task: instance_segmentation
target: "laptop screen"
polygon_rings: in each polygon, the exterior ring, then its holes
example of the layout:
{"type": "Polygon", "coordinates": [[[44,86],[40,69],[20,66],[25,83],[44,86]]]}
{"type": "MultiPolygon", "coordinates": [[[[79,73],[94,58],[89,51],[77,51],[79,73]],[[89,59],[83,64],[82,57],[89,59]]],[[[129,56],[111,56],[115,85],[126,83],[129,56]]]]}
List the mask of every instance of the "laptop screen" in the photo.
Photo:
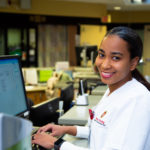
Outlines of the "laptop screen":
{"type": "Polygon", "coordinates": [[[23,78],[20,63],[20,57],[18,56],[1,56],[0,59],[0,112],[6,113],[14,116],[18,115],[21,116],[23,115],[24,117],[24,113],[28,112],[28,106],[25,91],[23,78]]]}

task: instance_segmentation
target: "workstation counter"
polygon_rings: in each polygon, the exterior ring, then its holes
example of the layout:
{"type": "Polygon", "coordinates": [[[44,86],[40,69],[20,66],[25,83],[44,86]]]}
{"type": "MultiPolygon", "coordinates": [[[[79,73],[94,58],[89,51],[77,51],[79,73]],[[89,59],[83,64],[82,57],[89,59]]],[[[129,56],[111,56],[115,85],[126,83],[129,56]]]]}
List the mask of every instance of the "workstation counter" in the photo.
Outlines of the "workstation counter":
{"type": "Polygon", "coordinates": [[[105,92],[108,87],[107,85],[102,85],[98,86],[91,91],[91,95],[104,95],[105,92]]]}
{"type": "Polygon", "coordinates": [[[71,135],[66,134],[63,138],[65,140],[77,146],[83,147],[86,148],[88,147],[88,139],[82,138],[78,138],[71,135]]]}
{"type": "Polygon", "coordinates": [[[59,118],[58,123],[64,125],[83,125],[83,126],[87,123],[89,115],[89,111],[88,110],[97,104],[100,100],[102,96],[100,95],[89,95],[88,97],[89,105],[85,106],[79,106],[75,105],[62,116],[59,118]]]}

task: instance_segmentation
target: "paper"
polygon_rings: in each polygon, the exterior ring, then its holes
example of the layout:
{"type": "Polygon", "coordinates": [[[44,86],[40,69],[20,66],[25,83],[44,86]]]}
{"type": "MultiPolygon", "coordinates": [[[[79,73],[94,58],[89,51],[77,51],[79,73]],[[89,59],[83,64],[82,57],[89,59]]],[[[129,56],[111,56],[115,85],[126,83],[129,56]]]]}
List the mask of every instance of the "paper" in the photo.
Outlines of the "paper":
{"type": "Polygon", "coordinates": [[[36,69],[26,69],[25,73],[26,79],[26,84],[30,84],[37,85],[38,83],[38,78],[36,69]]]}
{"type": "Polygon", "coordinates": [[[67,61],[63,61],[61,62],[56,62],[55,69],[56,67],[56,71],[67,70],[69,69],[69,62],[67,61]]]}

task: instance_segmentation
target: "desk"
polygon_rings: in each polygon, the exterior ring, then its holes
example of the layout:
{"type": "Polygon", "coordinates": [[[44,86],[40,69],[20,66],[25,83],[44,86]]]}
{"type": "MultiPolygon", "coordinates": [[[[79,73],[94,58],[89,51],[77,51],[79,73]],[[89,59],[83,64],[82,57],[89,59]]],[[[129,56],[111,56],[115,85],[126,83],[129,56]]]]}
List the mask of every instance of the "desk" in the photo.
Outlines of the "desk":
{"type": "Polygon", "coordinates": [[[76,72],[93,72],[93,67],[81,67],[77,66],[73,68],[73,71],[76,72]]]}
{"type": "Polygon", "coordinates": [[[89,105],[87,106],[78,106],[76,105],[74,106],[69,110],[62,116],[58,119],[58,124],[71,125],[85,125],[87,123],[89,115],[88,109],[93,107],[94,106],[98,103],[102,96],[100,95],[89,95],[88,99],[89,103],[89,105]]]}
{"type": "Polygon", "coordinates": [[[46,86],[25,86],[26,94],[27,92],[27,97],[31,99],[34,103],[34,105],[38,104],[46,100],[46,93],[45,95],[46,86]]]}
{"type": "Polygon", "coordinates": [[[25,86],[25,90],[28,92],[39,91],[45,91],[46,89],[46,85],[44,86],[25,86]]]}
{"type": "Polygon", "coordinates": [[[73,76],[75,80],[87,79],[90,80],[98,80],[99,82],[100,78],[99,75],[98,75],[93,72],[76,72],[78,73],[74,73],[73,76]]]}
{"type": "Polygon", "coordinates": [[[108,87],[107,85],[100,85],[102,86],[98,86],[92,90],[91,94],[94,95],[103,95],[108,87]]]}
{"type": "MultiPolygon", "coordinates": [[[[75,137],[71,135],[65,134],[67,135],[64,135],[63,139],[66,140],[66,141],[71,143],[77,146],[85,148],[88,148],[88,143],[89,145],[88,140],[89,139],[79,138],[75,137]]],[[[54,148],[50,149],[53,150],[54,150],[54,148]]]]}
{"type": "Polygon", "coordinates": [[[67,134],[62,138],[65,140],[68,142],[69,142],[77,146],[83,147],[86,148],[88,147],[88,139],[80,138],[78,138],[67,134]]]}
{"type": "Polygon", "coordinates": [[[73,71],[73,77],[75,81],[77,80],[78,81],[82,79],[94,80],[98,80],[99,81],[100,80],[100,76],[94,72],[93,68],[91,67],[75,67],[73,71]]]}

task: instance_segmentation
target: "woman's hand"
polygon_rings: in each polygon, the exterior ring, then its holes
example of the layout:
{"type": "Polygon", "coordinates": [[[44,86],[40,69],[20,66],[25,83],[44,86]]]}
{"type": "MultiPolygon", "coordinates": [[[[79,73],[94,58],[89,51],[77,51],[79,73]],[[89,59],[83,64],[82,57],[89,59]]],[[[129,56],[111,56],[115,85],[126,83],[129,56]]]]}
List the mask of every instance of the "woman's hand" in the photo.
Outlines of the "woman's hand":
{"type": "Polygon", "coordinates": [[[49,134],[42,132],[40,133],[36,133],[38,134],[33,135],[32,140],[32,144],[37,144],[47,149],[50,149],[54,147],[54,144],[56,140],[57,142],[57,138],[54,137],[49,134]]]}
{"type": "Polygon", "coordinates": [[[65,127],[63,126],[52,124],[48,124],[40,128],[39,129],[37,132],[38,133],[50,131],[51,132],[50,135],[53,136],[60,136],[64,134],[65,134],[65,127]]]}

